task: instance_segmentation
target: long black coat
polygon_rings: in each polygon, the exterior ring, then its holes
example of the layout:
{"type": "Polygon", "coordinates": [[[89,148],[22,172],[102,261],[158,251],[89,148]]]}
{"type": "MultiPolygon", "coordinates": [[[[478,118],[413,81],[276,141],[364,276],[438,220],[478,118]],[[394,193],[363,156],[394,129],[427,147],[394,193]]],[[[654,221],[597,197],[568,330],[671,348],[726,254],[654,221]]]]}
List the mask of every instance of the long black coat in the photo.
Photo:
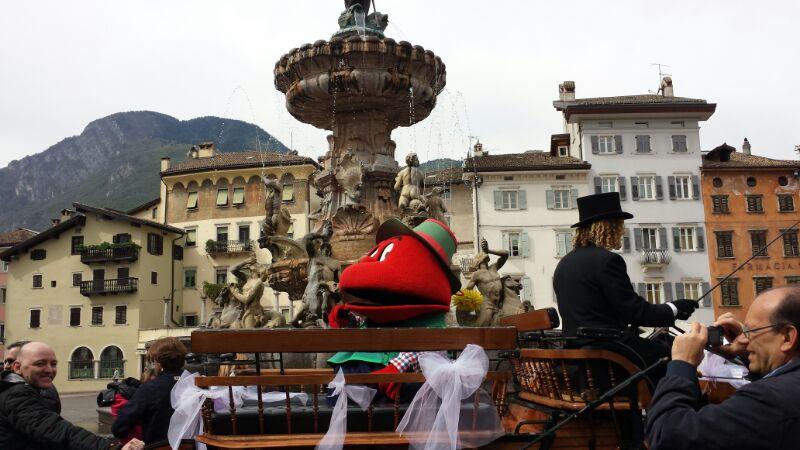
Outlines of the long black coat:
{"type": "Polygon", "coordinates": [[[620,255],[599,247],[589,246],[576,248],[561,259],[555,270],[553,283],[564,332],[569,336],[574,336],[578,327],[591,327],[624,330],[630,325],[637,326],[670,326],[674,324],[674,314],[668,305],[654,305],[649,303],[635,292],[628,276],[625,262],[620,255]]]}
{"type": "Polygon", "coordinates": [[[714,449],[800,449],[800,358],[778,369],[778,374],[751,383],[739,389],[727,400],[717,405],[709,405],[699,408],[699,390],[694,367],[682,361],[674,361],[670,363],[667,374],[659,383],[648,411],[646,434],[651,450],[714,449]]]}
{"type": "Polygon", "coordinates": [[[29,450],[62,449],[87,450],[93,449],[104,450],[109,448],[109,441],[71,423],[61,417],[56,410],[59,404],[50,392],[47,397],[39,390],[27,384],[17,376],[6,372],[0,384],[0,450],[29,450]]]}
{"type": "Polygon", "coordinates": [[[166,440],[170,420],[174,410],[171,405],[170,392],[181,375],[177,372],[163,372],[155,378],[141,385],[130,400],[122,407],[112,427],[113,434],[119,438],[124,438],[132,431],[136,424],[141,424],[143,432],[142,440],[147,444],[158,442],[166,440]]]}

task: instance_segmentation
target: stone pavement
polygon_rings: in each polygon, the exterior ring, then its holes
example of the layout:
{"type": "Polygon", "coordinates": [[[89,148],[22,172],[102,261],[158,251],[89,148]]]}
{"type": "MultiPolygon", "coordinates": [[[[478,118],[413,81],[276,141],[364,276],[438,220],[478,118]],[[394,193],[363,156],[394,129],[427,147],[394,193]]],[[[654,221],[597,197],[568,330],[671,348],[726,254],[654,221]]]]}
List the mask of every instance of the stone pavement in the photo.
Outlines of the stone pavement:
{"type": "Polygon", "coordinates": [[[62,417],[76,425],[86,429],[94,433],[98,433],[98,419],[96,399],[98,393],[84,393],[80,394],[63,394],[60,396],[62,405],[62,417]]]}

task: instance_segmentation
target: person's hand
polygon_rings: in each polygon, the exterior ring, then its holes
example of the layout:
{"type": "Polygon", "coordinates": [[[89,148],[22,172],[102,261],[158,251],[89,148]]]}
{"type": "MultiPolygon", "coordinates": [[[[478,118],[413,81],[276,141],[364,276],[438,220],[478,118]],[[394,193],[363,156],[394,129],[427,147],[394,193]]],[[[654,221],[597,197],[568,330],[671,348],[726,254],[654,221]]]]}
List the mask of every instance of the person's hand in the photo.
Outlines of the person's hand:
{"type": "Polygon", "coordinates": [[[480,244],[481,251],[485,253],[488,253],[488,243],[485,238],[482,238],[480,244]]]}
{"type": "Polygon", "coordinates": [[[708,331],[705,326],[697,322],[693,322],[691,327],[687,332],[676,337],[674,340],[672,348],[672,360],[683,361],[688,363],[696,367],[700,364],[704,357],[704,348],[708,339],[708,331]]]}
{"type": "MultiPolygon", "coordinates": [[[[393,401],[397,400],[402,383],[392,382],[386,383],[378,383],[378,386],[381,392],[382,392],[389,398],[393,401]]],[[[373,374],[395,374],[399,373],[398,369],[392,364],[388,364],[388,365],[381,369],[371,372],[373,374]]]]}
{"type": "Polygon", "coordinates": [[[124,446],[123,446],[121,450],[140,450],[144,449],[144,442],[138,439],[134,438],[124,446]]]}
{"type": "Polygon", "coordinates": [[[716,326],[722,327],[724,335],[729,344],[723,345],[714,349],[730,357],[741,356],[746,356],[746,345],[737,340],[738,336],[742,334],[743,330],[743,324],[737,320],[735,316],[729,312],[720,316],[714,324],[716,326]]]}
{"type": "Polygon", "coordinates": [[[687,320],[693,313],[697,307],[698,303],[693,300],[679,299],[671,302],[677,309],[676,319],[683,320],[687,320]]]}

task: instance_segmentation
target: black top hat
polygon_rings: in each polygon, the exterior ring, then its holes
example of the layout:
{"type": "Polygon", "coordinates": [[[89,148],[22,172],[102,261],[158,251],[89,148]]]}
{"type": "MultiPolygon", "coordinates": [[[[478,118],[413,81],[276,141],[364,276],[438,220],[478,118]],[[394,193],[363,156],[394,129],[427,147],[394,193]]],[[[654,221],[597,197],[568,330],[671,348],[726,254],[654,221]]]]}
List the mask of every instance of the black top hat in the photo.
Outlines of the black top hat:
{"type": "Polygon", "coordinates": [[[577,199],[577,203],[579,211],[579,221],[571,226],[574,227],[580,227],[604,219],[615,218],[632,219],[633,215],[621,210],[619,193],[615,192],[609,192],[581,197],[577,199]]]}

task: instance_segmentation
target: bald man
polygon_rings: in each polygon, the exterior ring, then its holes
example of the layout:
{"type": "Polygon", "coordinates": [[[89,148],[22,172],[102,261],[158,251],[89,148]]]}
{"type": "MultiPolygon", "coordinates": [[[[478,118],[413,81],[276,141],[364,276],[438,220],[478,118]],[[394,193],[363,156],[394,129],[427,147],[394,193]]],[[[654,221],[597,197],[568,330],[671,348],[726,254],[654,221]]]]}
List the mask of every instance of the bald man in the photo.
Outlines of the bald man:
{"type": "MultiPolygon", "coordinates": [[[[0,448],[5,450],[62,449],[93,449],[102,450],[119,448],[118,444],[98,436],[63,419],[53,408],[52,402],[48,402],[42,395],[42,391],[53,388],[53,381],[57,373],[57,360],[53,349],[47,344],[40,342],[30,342],[21,347],[12,366],[16,377],[6,377],[0,380],[0,448]]],[[[123,450],[143,449],[143,443],[136,439],[123,446],[123,450]]]]}
{"type": "Polygon", "coordinates": [[[704,355],[703,351],[708,339],[707,328],[696,322],[687,333],[676,337],[672,349],[672,360],[667,367],[667,375],[658,384],[647,414],[647,438],[650,450],[667,449],[800,449],[800,336],[800,287],[795,285],[775,288],[761,293],[750,307],[742,324],[731,313],[720,316],[715,325],[723,327],[728,344],[715,349],[731,357],[738,356],[748,361],[749,372],[757,380],[737,390],[728,400],[716,405],[699,406],[700,392],[698,387],[696,370],[704,355]]]}

